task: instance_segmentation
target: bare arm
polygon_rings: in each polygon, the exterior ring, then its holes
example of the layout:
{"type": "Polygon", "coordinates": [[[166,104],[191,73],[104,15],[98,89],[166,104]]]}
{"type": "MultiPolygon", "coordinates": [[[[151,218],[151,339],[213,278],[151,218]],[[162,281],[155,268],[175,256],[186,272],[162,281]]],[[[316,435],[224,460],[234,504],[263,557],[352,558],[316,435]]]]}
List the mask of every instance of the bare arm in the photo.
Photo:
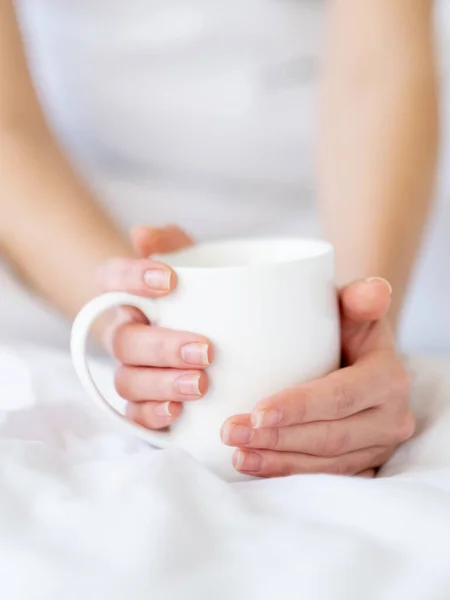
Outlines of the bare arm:
{"type": "Polygon", "coordinates": [[[388,278],[394,287],[391,321],[396,322],[432,199],[438,140],[438,91],[433,43],[432,0],[332,0],[330,11],[330,30],[322,126],[319,195],[327,234],[336,246],[338,275],[341,285],[361,277],[379,275],[388,278]]]}
{"type": "Polygon", "coordinates": [[[112,256],[134,256],[126,239],[97,204],[90,192],[71,168],[52,137],[39,106],[28,72],[11,0],[0,0],[0,248],[30,284],[68,316],[74,315],[85,301],[96,293],[95,274],[99,263],[112,256]]]}

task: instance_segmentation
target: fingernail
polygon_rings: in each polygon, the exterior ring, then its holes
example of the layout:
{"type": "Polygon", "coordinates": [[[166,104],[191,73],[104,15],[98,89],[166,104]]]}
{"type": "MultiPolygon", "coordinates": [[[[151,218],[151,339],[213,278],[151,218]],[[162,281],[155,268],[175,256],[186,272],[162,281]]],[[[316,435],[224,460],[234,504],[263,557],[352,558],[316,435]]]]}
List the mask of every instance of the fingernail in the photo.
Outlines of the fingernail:
{"type": "Polygon", "coordinates": [[[184,345],[181,349],[181,356],[184,362],[188,364],[197,365],[207,366],[210,364],[209,359],[209,348],[208,344],[204,343],[192,343],[184,345]]]}
{"type": "Polygon", "coordinates": [[[274,427],[282,422],[283,417],[282,412],[272,409],[254,412],[251,416],[251,421],[254,429],[266,427],[274,427]]]}
{"type": "Polygon", "coordinates": [[[190,396],[200,396],[201,392],[199,386],[200,374],[186,374],[179,377],[175,380],[175,386],[178,392],[183,395],[190,396]]]}
{"type": "Polygon", "coordinates": [[[243,425],[239,425],[227,423],[224,427],[222,433],[222,439],[225,444],[232,446],[236,446],[248,444],[250,442],[252,431],[250,428],[243,425]]]}
{"type": "Polygon", "coordinates": [[[146,285],[150,288],[154,290],[163,291],[167,291],[170,289],[171,279],[171,271],[167,269],[153,269],[147,270],[144,274],[144,280],[146,285]]]}
{"type": "Polygon", "coordinates": [[[233,457],[233,464],[236,470],[240,471],[253,472],[257,472],[261,470],[262,464],[262,457],[258,454],[254,452],[246,452],[239,450],[233,457]]]}
{"type": "Polygon", "coordinates": [[[392,295],[393,290],[391,285],[389,281],[384,278],[380,277],[370,277],[365,280],[367,284],[368,283],[375,281],[381,282],[385,284],[389,291],[389,294],[392,295]]]}
{"type": "Polygon", "coordinates": [[[171,407],[171,402],[166,402],[164,403],[158,403],[155,408],[155,414],[160,417],[166,418],[172,416],[171,407]]]}

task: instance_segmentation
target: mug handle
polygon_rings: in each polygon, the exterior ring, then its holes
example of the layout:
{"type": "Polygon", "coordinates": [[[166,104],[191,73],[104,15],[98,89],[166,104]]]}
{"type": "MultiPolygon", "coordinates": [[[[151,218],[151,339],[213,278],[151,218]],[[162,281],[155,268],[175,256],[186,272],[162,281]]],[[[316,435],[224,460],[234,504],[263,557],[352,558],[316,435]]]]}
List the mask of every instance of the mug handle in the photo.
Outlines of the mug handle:
{"type": "Polygon", "coordinates": [[[155,314],[157,314],[156,301],[126,293],[113,292],[101,295],[93,299],[83,307],[74,320],[71,333],[71,354],[75,371],[83,387],[94,403],[133,435],[137,436],[158,447],[164,448],[174,443],[173,432],[169,430],[162,432],[149,430],[138,424],[128,420],[111,405],[99,390],[90,370],[87,358],[86,347],[92,325],[101,314],[107,310],[123,306],[130,306],[138,309],[148,317],[148,308],[153,306],[155,314]]]}

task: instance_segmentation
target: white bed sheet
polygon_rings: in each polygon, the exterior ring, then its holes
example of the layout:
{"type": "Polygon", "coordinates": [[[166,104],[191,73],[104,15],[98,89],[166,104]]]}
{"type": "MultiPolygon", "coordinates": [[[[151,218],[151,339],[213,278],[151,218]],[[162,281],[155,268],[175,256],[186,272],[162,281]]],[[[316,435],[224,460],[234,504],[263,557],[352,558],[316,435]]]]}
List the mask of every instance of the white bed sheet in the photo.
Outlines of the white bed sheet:
{"type": "MultiPolygon", "coordinates": [[[[326,600],[449,600],[450,588],[450,362],[420,359],[411,362],[416,381],[413,401],[420,420],[417,438],[402,447],[376,481],[324,476],[301,476],[284,479],[226,485],[180,451],[154,451],[143,443],[125,437],[88,404],[73,375],[68,356],[42,348],[22,347],[0,347],[0,597],[5,600],[173,600],[177,599],[214,600],[326,600]]],[[[108,381],[108,368],[98,363],[97,376],[108,381]]]]}

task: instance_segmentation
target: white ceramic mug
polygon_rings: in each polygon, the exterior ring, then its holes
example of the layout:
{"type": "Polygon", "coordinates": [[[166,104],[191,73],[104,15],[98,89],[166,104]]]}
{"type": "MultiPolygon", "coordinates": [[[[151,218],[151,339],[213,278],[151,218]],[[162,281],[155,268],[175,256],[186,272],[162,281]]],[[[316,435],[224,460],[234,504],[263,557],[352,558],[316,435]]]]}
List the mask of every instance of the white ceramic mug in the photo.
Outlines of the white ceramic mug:
{"type": "Polygon", "coordinates": [[[165,448],[174,444],[183,449],[228,481],[242,478],[234,470],[231,462],[233,450],[221,443],[220,430],[225,419],[235,414],[250,413],[257,403],[269,395],[299,383],[324,375],[338,367],[340,356],[339,316],[334,281],[334,260],[332,247],[327,242],[305,239],[261,239],[205,243],[158,259],[174,268],[178,277],[178,286],[170,296],[155,300],[122,293],[109,293],[95,298],[82,309],[73,325],[71,347],[75,369],[85,389],[93,401],[130,431],[154,445],[165,448]],[[112,407],[99,391],[90,373],[86,355],[86,345],[91,325],[103,311],[122,305],[133,306],[142,311],[154,325],[198,333],[210,338],[215,347],[215,361],[209,369],[210,387],[205,399],[185,404],[182,415],[169,431],[155,432],[128,421],[112,407]]]}

